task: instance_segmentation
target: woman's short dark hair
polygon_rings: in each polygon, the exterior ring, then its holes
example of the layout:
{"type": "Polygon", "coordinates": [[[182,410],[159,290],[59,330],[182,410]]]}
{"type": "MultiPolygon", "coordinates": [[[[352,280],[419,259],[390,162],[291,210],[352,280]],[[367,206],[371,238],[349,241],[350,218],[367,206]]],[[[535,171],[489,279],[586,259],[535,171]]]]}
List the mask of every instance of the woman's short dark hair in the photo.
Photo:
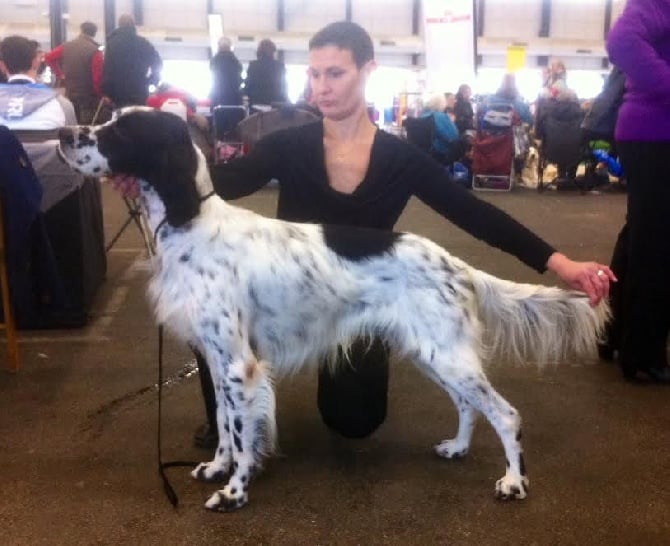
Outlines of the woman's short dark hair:
{"type": "Polygon", "coordinates": [[[269,39],[264,39],[259,42],[256,53],[258,60],[267,59],[273,59],[275,53],[277,49],[273,41],[269,39]]]}
{"type": "Polygon", "coordinates": [[[314,35],[309,42],[309,50],[316,49],[328,46],[335,46],[339,48],[351,51],[355,62],[359,69],[366,63],[374,58],[374,48],[372,40],[370,36],[364,28],[353,22],[342,21],[329,24],[314,35]]]}
{"type": "Polygon", "coordinates": [[[39,48],[38,42],[24,37],[15,35],[7,37],[0,43],[0,56],[5,64],[10,75],[26,72],[32,68],[32,64],[39,48]]]}

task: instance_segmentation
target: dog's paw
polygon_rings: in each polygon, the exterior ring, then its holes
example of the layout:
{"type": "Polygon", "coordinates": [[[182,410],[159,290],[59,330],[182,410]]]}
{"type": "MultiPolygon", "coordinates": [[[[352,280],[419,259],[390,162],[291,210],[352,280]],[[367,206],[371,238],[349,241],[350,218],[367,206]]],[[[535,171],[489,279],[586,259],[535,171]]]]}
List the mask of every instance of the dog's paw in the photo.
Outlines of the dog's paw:
{"type": "Polygon", "coordinates": [[[212,462],[204,462],[199,464],[196,468],[191,471],[191,477],[200,481],[211,483],[219,483],[225,481],[228,476],[228,469],[215,464],[212,462]]]}
{"type": "Polygon", "coordinates": [[[435,446],[434,445],[434,450],[437,455],[443,458],[452,459],[457,459],[465,457],[467,455],[469,447],[466,443],[458,442],[452,438],[448,440],[445,440],[435,446]]]}
{"type": "Polygon", "coordinates": [[[525,498],[528,495],[529,481],[525,475],[519,478],[513,478],[506,475],[496,482],[495,495],[498,500],[520,500],[525,498]]]}
{"type": "Polygon", "coordinates": [[[222,489],[217,491],[209,498],[205,504],[206,508],[213,511],[224,512],[229,512],[240,508],[247,504],[248,500],[248,494],[245,490],[227,485],[222,489]]]}

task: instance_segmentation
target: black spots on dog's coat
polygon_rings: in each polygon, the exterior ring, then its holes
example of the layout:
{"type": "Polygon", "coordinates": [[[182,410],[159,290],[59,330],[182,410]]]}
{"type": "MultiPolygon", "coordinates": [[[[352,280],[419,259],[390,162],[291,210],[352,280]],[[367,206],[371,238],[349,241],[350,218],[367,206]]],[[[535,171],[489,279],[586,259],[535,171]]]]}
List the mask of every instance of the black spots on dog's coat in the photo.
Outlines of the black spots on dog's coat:
{"type": "Polygon", "coordinates": [[[323,225],[322,230],[325,243],[328,248],[343,258],[354,261],[358,261],[386,254],[391,252],[402,234],[394,232],[346,226],[328,225],[323,225]]]}
{"type": "Polygon", "coordinates": [[[233,433],[233,440],[235,447],[238,452],[242,452],[243,451],[241,438],[240,438],[239,434],[235,433],[233,433]]]}

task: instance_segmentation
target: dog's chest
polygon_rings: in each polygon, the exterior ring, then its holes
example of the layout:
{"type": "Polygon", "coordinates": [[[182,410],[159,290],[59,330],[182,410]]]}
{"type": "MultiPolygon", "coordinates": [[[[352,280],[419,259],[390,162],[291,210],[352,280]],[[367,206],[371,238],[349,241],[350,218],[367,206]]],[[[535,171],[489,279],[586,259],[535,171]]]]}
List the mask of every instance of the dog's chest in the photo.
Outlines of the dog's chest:
{"type": "Polygon", "coordinates": [[[230,252],[218,245],[205,245],[196,239],[191,238],[164,247],[155,261],[154,273],[150,283],[150,290],[158,320],[165,323],[176,322],[180,323],[180,329],[184,329],[188,324],[196,321],[211,307],[220,309],[224,302],[230,303],[230,289],[232,278],[235,274],[234,262],[230,252]]]}

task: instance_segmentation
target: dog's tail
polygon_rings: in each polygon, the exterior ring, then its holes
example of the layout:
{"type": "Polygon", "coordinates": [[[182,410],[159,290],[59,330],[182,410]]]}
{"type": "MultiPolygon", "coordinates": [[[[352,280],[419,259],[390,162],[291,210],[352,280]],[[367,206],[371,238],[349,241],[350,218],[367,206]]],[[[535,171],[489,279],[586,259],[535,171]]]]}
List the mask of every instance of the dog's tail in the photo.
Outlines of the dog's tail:
{"type": "Polygon", "coordinates": [[[591,307],[586,296],[578,292],[537,285],[516,283],[500,279],[478,270],[472,270],[471,276],[475,291],[480,318],[484,329],[485,350],[491,354],[508,356],[516,360],[531,359],[542,363],[572,356],[588,355],[593,352],[610,315],[609,305],[604,299],[597,307],[591,307]]]}

